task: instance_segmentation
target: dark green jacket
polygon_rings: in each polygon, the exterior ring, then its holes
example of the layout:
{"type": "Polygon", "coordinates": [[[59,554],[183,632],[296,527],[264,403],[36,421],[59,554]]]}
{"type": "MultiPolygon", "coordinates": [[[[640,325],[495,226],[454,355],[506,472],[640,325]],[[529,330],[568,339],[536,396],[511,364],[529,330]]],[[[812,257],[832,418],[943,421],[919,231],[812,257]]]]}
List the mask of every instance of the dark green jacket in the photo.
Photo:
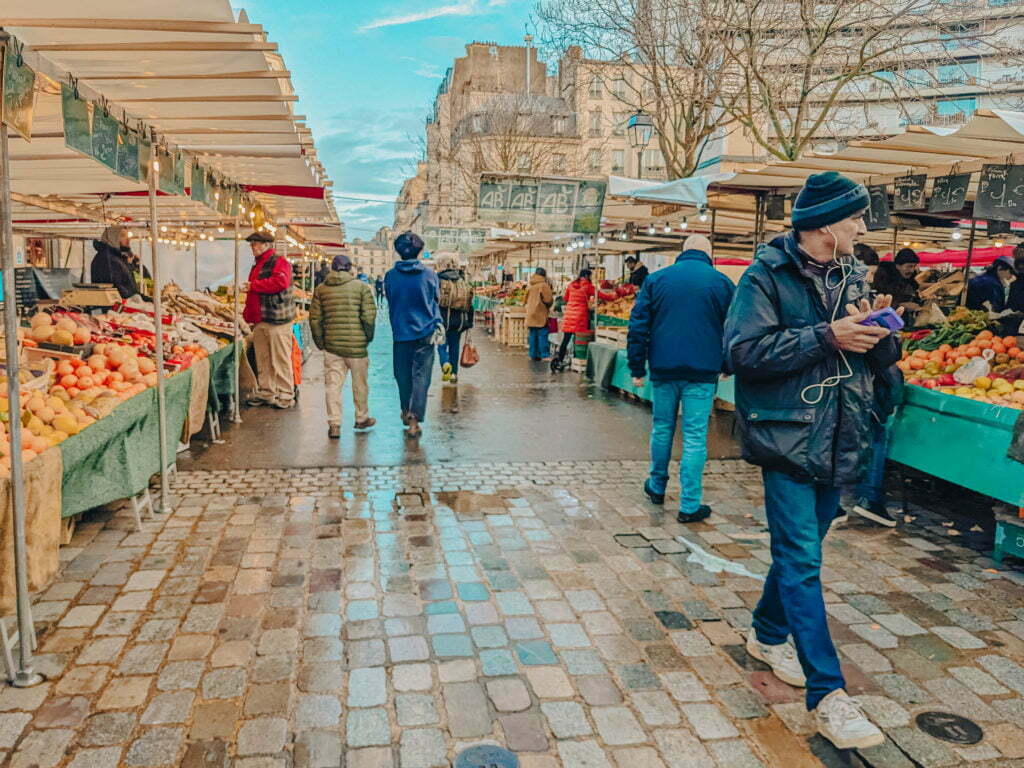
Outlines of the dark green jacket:
{"type": "Polygon", "coordinates": [[[376,306],[370,287],[348,272],[331,271],[324,283],[315,289],[310,308],[310,324],[314,343],[318,348],[339,356],[349,358],[367,357],[367,347],[374,337],[376,313],[376,306]]]}

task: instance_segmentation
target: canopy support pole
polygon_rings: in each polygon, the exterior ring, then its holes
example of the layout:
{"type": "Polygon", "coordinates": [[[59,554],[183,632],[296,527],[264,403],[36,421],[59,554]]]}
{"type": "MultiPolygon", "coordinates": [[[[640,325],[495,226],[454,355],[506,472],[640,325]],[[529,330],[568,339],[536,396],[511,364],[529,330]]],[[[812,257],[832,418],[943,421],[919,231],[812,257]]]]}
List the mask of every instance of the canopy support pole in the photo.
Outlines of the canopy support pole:
{"type": "Polygon", "coordinates": [[[162,307],[161,286],[159,272],[158,245],[158,228],[156,198],[156,179],[159,167],[155,159],[149,173],[149,203],[153,290],[157,387],[160,482],[160,499],[156,512],[165,513],[171,512],[171,506],[167,468],[165,376],[164,365],[164,337],[162,307]]]}
{"type": "Polygon", "coordinates": [[[197,293],[199,291],[198,274],[198,239],[193,241],[193,251],[194,273],[194,289],[197,293]]]}
{"type": "Polygon", "coordinates": [[[240,270],[240,247],[239,216],[237,212],[234,221],[234,290],[233,294],[234,304],[234,321],[233,336],[234,348],[233,352],[235,373],[234,378],[233,407],[232,419],[233,423],[241,423],[240,410],[240,374],[241,362],[239,354],[240,340],[239,316],[240,310],[240,286],[239,282],[240,270]]]}
{"type": "MultiPolygon", "coordinates": [[[[11,467],[10,481],[13,523],[13,539],[19,650],[17,669],[13,673],[11,682],[14,687],[25,688],[41,684],[43,677],[33,670],[32,652],[34,637],[28,581],[25,524],[24,466],[22,452],[22,437],[18,343],[17,296],[15,288],[13,233],[10,185],[10,172],[7,125],[0,125],[0,227],[3,240],[0,258],[3,282],[5,347],[7,366],[7,384],[10,418],[8,423],[11,467]]],[[[6,33],[0,31],[0,42],[6,43],[9,38],[6,33]]]]}
{"type": "Polygon", "coordinates": [[[958,303],[958,306],[964,306],[966,303],[969,279],[976,233],[976,219],[972,218],[964,270],[964,283],[958,303]]]}
{"type": "MultiPolygon", "coordinates": [[[[713,265],[717,265],[717,259],[715,255],[714,241],[716,230],[716,223],[717,209],[712,209],[711,214],[711,221],[709,241],[710,241],[712,248],[712,259],[713,265]]],[[[755,254],[756,252],[756,244],[755,246],[755,254]]]]}

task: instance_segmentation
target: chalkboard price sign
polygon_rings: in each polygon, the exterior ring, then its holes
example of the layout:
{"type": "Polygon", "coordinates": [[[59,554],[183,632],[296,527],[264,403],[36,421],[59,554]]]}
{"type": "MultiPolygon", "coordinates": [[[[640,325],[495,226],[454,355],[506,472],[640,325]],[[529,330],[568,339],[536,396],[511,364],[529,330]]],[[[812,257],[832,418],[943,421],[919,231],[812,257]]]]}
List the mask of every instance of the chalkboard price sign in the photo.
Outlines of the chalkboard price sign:
{"type": "Polygon", "coordinates": [[[766,218],[769,220],[781,220],[785,219],[785,196],[777,194],[772,194],[767,196],[766,201],[766,218]]]}
{"type": "Polygon", "coordinates": [[[925,185],[927,181],[927,174],[915,174],[895,179],[895,187],[893,205],[894,211],[919,210],[924,209],[925,195],[925,185]]]}
{"type": "Polygon", "coordinates": [[[867,186],[870,198],[870,205],[864,216],[867,230],[872,231],[884,230],[890,227],[888,194],[885,185],[867,186]]]}
{"type": "Polygon", "coordinates": [[[34,307],[38,302],[38,293],[35,275],[33,267],[26,267],[22,268],[15,268],[15,289],[18,306],[25,308],[34,307]]]}
{"type": "Polygon", "coordinates": [[[973,213],[977,218],[1011,221],[1024,219],[1024,166],[1004,164],[992,164],[983,166],[973,213]]]}
{"type": "Polygon", "coordinates": [[[1011,223],[1008,221],[1003,221],[992,219],[986,221],[986,232],[989,236],[1006,234],[1010,234],[1012,231],[1011,223]]]}
{"type": "Polygon", "coordinates": [[[934,181],[932,195],[929,201],[928,210],[931,213],[958,211],[964,206],[971,177],[970,173],[953,174],[937,177],[934,181]]]}

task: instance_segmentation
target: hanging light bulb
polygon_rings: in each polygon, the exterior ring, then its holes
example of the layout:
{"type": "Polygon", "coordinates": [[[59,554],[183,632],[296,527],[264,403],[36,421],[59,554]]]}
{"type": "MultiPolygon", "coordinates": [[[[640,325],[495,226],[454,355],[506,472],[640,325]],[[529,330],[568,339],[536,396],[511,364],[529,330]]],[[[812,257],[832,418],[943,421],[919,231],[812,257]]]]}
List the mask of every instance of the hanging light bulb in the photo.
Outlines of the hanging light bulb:
{"type": "Polygon", "coordinates": [[[606,243],[606,238],[602,236],[603,237],[599,237],[597,241],[599,245],[602,245],[606,243]]]}
{"type": "Polygon", "coordinates": [[[996,248],[1002,248],[1004,244],[1002,240],[996,240],[994,244],[996,248]]]}
{"type": "Polygon", "coordinates": [[[160,232],[167,232],[167,228],[168,229],[166,225],[162,225],[160,228],[160,232]]]}
{"type": "Polygon", "coordinates": [[[647,231],[649,235],[651,235],[655,234],[655,229],[653,225],[650,225],[647,231]]]}
{"type": "Polygon", "coordinates": [[[706,222],[708,219],[708,213],[706,208],[702,207],[699,212],[699,220],[702,222],[706,222]]]}
{"type": "Polygon", "coordinates": [[[951,240],[958,240],[962,239],[962,231],[958,228],[953,230],[951,234],[951,240]]]}
{"type": "Polygon", "coordinates": [[[672,229],[670,225],[667,222],[664,227],[664,232],[667,233],[671,233],[672,229]]]}
{"type": "Polygon", "coordinates": [[[187,227],[184,227],[184,226],[180,228],[180,232],[183,234],[187,233],[187,227]]]}
{"type": "Polygon", "coordinates": [[[560,249],[558,247],[554,247],[556,248],[553,248],[553,252],[556,256],[557,255],[560,253],[560,249]]]}
{"type": "Polygon", "coordinates": [[[684,218],[680,224],[681,228],[681,229],[686,230],[688,227],[688,219],[684,218]]]}
{"type": "Polygon", "coordinates": [[[225,231],[225,229],[223,225],[221,225],[217,227],[218,233],[224,233],[225,231]]]}

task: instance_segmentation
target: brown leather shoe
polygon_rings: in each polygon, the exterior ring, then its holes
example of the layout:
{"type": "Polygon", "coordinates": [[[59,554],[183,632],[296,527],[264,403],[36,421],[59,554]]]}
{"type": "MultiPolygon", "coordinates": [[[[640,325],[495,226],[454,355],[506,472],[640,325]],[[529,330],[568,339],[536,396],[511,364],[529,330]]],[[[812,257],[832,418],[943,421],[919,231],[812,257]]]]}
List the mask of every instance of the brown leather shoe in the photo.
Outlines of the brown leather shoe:
{"type": "Polygon", "coordinates": [[[329,425],[328,435],[329,439],[340,439],[340,425],[329,425]]]}
{"type": "Polygon", "coordinates": [[[406,438],[415,439],[420,437],[422,433],[422,429],[419,424],[418,419],[414,416],[410,416],[408,427],[405,433],[406,438]]]}
{"type": "Polygon", "coordinates": [[[363,421],[359,421],[355,422],[354,427],[357,430],[368,429],[372,427],[376,424],[376,418],[369,417],[363,421]]]}

